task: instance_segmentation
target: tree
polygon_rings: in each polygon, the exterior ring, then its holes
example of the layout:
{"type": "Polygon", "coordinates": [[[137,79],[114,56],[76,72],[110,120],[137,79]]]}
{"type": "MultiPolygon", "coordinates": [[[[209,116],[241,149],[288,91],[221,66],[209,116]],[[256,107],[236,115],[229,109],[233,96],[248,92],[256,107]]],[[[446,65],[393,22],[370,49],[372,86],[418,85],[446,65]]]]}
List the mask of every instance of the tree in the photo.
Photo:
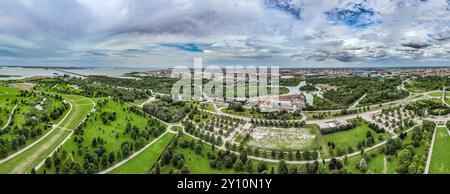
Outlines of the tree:
{"type": "Polygon", "coordinates": [[[187,166],[183,166],[181,169],[181,173],[184,174],[189,174],[190,172],[187,166]]]}
{"type": "Polygon", "coordinates": [[[234,165],[233,166],[235,170],[239,172],[244,170],[244,164],[241,159],[237,159],[234,165]]]}
{"type": "Polygon", "coordinates": [[[281,174],[288,174],[289,172],[289,171],[286,161],[282,160],[281,159],[278,165],[278,173],[281,174]]]}
{"type": "Polygon", "coordinates": [[[234,110],[235,111],[240,112],[244,111],[244,109],[242,103],[237,102],[233,102],[235,103],[232,103],[230,108],[234,110]]]}
{"type": "Polygon", "coordinates": [[[45,168],[51,168],[52,166],[52,162],[50,157],[48,157],[47,159],[46,157],[45,164],[45,168]]]}
{"type": "Polygon", "coordinates": [[[335,158],[332,158],[329,163],[329,169],[332,170],[339,170],[343,167],[340,161],[335,158]]]}
{"type": "Polygon", "coordinates": [[[301,154],[299,150],[297,150],[295,154],[296,161],[297,160],[301,160],[301,154]]]}
{"type": "Polygon", "coordinates": [[[153,172],[155,174],[160,174],[160,165],[158,161],[155,165],[153,172]]]}
{"type": "Polygon", "coordinates": [[[361,172],[366,172],[367,170],[367,164],[365,159],[364,158],[360,160],[359,166],[359,170],[363,171],[361,172]]]}
{"type": "Polygon", "coordinates": [[[251,160],[247,160],[245,164],[245,169],[248,173],[252,173],[253,171],[253,162],[251,160]]]}
{"type": "Polygon", "coordinates": [[[112,164],[115,162],[115,156],[114,152],[110,152],[109,157],[109,163],[112,164]]]}
{"type": "Polygon", "coordinates": [[[257,170],[260,174],[261,173],[267,170],[268,167],[266,163],[262,161],[258,164],[257,169],[257,170]]]}

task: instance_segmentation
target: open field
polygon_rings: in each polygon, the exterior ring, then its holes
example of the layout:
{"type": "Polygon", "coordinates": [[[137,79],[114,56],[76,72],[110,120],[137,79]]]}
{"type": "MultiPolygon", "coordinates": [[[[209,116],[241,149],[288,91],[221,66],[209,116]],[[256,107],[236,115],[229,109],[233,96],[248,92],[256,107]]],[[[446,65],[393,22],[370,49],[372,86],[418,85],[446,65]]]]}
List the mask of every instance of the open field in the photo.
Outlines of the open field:
{"type": "MultiPolygon", "coordinates": [[[[429,96],[436,97],[442,97],[443,92],[441,91],[437,92],[435,92],[429,93],[429,96]]],[[[450,96],[450,92],[446,91],[445,96],[450,96]]]]}
{"type": "Polygon", "coordinates": [[[302,150],[300,151],[309,150],[318,150],[320,146],[319,145],[318,139],[316,136],[316,130],[313,128],[287,128],[265,127],[256,127],[252,129],[251,136],[247,143],[249,146],[272,150],[272,149],[285,151],[292,150],[302,150]]]}
{"type": "Polygon", "coordinates": [[[431,174],[446,174],[450,173],[450,151],[449,153],[450,145],[450,137],[449,135],[446,127],[438,127],[435,142],[433,149],[430,167],[429,172],[431,174]]]}

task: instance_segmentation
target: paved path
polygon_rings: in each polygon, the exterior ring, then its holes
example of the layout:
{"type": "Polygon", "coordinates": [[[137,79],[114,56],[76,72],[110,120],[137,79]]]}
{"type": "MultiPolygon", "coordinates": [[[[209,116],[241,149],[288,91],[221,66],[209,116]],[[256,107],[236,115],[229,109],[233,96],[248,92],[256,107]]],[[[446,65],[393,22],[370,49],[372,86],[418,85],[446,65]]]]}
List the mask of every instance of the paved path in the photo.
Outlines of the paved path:
{"type": "Polygon", "coordinates": [[[0,129],[2,130],[6,129],[9,125],[11,121],[13,116],[16,109],[19,104],[16,104],[12,110],[10,115],[9,116],[7,123],[0,129]]]}
{"type": "Polygon", "coordinates": [[[359,104],[360,101],[366,97],[367,93],[365,93],[365,94],[355,101],[349,108],[352,109],[356,108],[359,104]]]}
{"type": "Polygon", "coordinates": [[[73,108],[72,102],[71,104],[69,101],[70,108],[69,110],[63,118],[58,124],[53,126],[53,127],[50,131],[40,138],[24,148],[13,154],[4,159],[0,160],[0,164],[4,163],[19,155],[29,149],[43,140],[59,127],[66,119],[71,112],[73,108]]]}
{"type": "MultiPolygon", "coordinates": [[[[45,164],[45,160],[50,157],[61,147],[72,137],[74,133],[74,129],[70,129],[63,127],[57,127],[63,130],[70,131],[70,133],[55,149],[48,155],[34,168],[36,171],[38,170],[45,164]]],[[[81,121],[82,122],[79,122],[75,128],[75,129],[79,127],[81,124],[85,122],[87,118],[91,113],[95,111],[96,105],[96,104],[92,99],[85,97],[83,97],[91,102],[93,106],[89,113],[85,115],[81,121]]],[[[86,105],[92,105],[90,104],[83,104],[86,105]]],[[[79,104],[76,106],[80,106],[80,104],[79,104]]]]}
{"type": "Polygon", "coordinates": [[[424,174],[428,174],[429,173],[429,169],[431,161],[433,149],[434,145],[437,132],[437,130],[438,126],[436,124],[436,127],[433,133],[432,139],[428,154],[425,168],[424,173],[424,174]]]}
{"type": "Polygon", "coordinates": [[[383,160],[384,158],[384,168],[383,172],[384,174],[388,174],[387,159],[385,155],[384,156],[383,160]]]}
{"type": "Polygon", "coordinates": [[[155,139],[138,151],[132,154],[132,155],[125,159],[119,162],[107,169],[99,173],[100,174],[106,174],[121,166],[137,156],[143,152],[151,146],[156,142],[160,140],[162,137],[168,133],[172,133],[176,134],[177,133],[168,129],[165,132],[155,139]]]}
{"type": "MultiPolygon", "coordinates": [[[[313,160],[305,161],[294,161],[284,160],[289,164],[301,164],[312,163],[316,161],[322,162],[320,161],[325,160],[323,161],[328,162],[333,158],[326,158],[324,159],[313,160]]],[[[255,160],[274,163],[277,163],[281,160],[277,159],[272,159],[260,157],[252,156],[248,155],[250,156],[247,157],[255,160]]],[[[360,155],[361,151],[359,151],[338,157],[334,157],[334,158],[342,160],[342,159],[349,158],[355,156],[360,155]]],[[[382,146],[386,144],[387,140],[368,148],[363,149],[365,152],[373,150],[382,146]]],[[[212,144],[201,139],[193,135],[188,133],[183,129],[183,134],[187,135],[196,140],[202,141],[204,143],[208,145],[212,145],[212,144]]],[[[223,150],[228,150],[233,153],[239,155],[240,155],[240,153],[232,150],[227,149],[223,146],[217,146],[216,144],[216,148],[223,150]]],[[[408,133],[418,126],[422,125],[420,123],[416,125],[405,131],[405,133],[408,133]]],[[[399,137],[400,136],[396,135],[391,138],[395,139],[399,137]]]]}

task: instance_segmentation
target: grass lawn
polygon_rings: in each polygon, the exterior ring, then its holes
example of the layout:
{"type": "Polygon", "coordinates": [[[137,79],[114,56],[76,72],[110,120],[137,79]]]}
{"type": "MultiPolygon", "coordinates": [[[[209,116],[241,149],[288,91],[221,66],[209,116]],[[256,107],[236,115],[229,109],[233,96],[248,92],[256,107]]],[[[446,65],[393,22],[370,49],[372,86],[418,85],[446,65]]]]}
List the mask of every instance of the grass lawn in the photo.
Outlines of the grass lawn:
{"type": "Polygon", "coordinates": [[[428,91],[427,90],[423,88],[415,86],[416,85],[412,85],[408,84],[409,85],[406,85],[405,89],[410,92],[416,93],[420,93],[428,91]]]}
{"type": "Polygon", "coordinates": [[[2,86],[0,86],[0,128],[4,126],[6,123],[12,110],[16,104],[15,102],[14,104],[15,99],[17,101],[22,99],[24,98],[19,97],[19,91],[15,89],[9,88],[2,86]]]}
{"type": "Polygon", "coordinates": [[[66,138],[71,132],[63,129],[74,129],[82,120],[86,116],[93,106],[93,104],[89,105],[90,101],[84,98],[77,96],[70,96],[64,96],[67,100],[71,101],[73,105],[73,109],[68,113],[68,117],[61,123],[60,127],[56,129],[41,141],[29,149],[8,161],[0,165],[0,174],[10,173],[17,174],[25,173],[29,172],[38,164],[66,138]]]}
{"type": "Polygon", "coordinates": [[[433,92],[428,94],[430,95],[428,96],[437,97],[441,97],[442,96],[442,92],[433,92]]]}
{"type": "Polygon", "coordinates": [[[43,140],[29,149],[8,161],[0,165],[0,174],[19,174],[28,173],[36,166],[53,150],[71,133],[65,130],[57,129],[48,136],[43,140]]]}
{"type": "Polygon", "coordinates": [[[368,165],[368,170],[372,171],[374,173],[379,174],[383,174],[384,172],[384,159],[385,155],[383,154],[378,154],[377,156],[371,159],[367,165],[368,165]]]}
{"type": "MultiPolygon", "coordinates": [[[[368,125],[364,122],[358,122],[358,126],[354,129],[332,133],[330,134],[322,135],[322,141],[326,146],[329,142],[333,142],[336,146],[342,146],[346,151],[348,147],[352,146],[353,150],[356,151],[358,150],[356,146],[357,146],[358,142],[362,141],[367,139],[366,136],[369,131],[371,132],[374,137],[375,141],[375,144],[382,142],[376,138],[380,135],[384,136],[383,137],[383,140],[385,140],[389,137],[389,133],[378,134],[374,131],[368,127],[368,125]]],[[[327,155],[326,153],[325,156],[327,155]]]]}
{"type": "MultiPolygon", "coordinates": [[[[122,148],[122,144],[126,142],[133,142],[133,140],[130,136],[130,132],[125,133],[128,123],[132,127],[136,127],[142,132],[150,127],[157,129],[165,127],[161,122],[159,126],[157,126],[151,121],[152,126],[149,126],[150,120],[149,118],[143,115],[139,115],[131,111],[128,105],[111,100],[104,101],[104,97],[96,100],[98,105],[95,112],[87,119],[81,134],[77,134],[73,136],[63,145],[58,153],[65,152],[72,161],[82,166],[85,159],[81,151],[85,152],[87,151],[92,155],[98,147],[94,147],[92,143],[95,139],[101,138],[105,143],[102,145],[105,149],[106,154],[120,152],[122,148]],[[105,124],[103,122],[103,114],[111,114],[115,112],[115,120],[105,124]],[[80,144],[73,140],[77,139],[81,139],[81,136],[83,140],[80,144]]],[[[46,173],[56,173],[56,169],[53,165],[51,168],[46,168],[46,173]]],[[[153,135],[149,135],[149,139],[142,142],[142,147],[154,139],[153,135]]],[[[111,164],[108,166],[99,166],[99,170],[107,169],[111,164]]]]}
{"type": "MultiPolygon", "coordinates": [[[[376,174],[383,174],[384,172],[384,159],[385,155],[383,153],[379,153],[380,149],[376,149],[368,152],[366,153],[377,153],[376,157],[371,158],[369,162],[367,163],[367,167],[368,171],[370,171],[376,174]]],[[[363,173],[356,167],[360,165],[359,164],[361,160],[361,156],[359,154],[358,156],[352,157],[348,159],[348,163],[344,165],[344,169],[345,169],[353,174],[359,174],[363,173]]]]}
{"type": "Polygon", "coordinates": [[[430,166],[429,173],[432,174],[446,174],[450,173],[450,154],[449,150],[450,146],[450,136],[448,135],[447,128],[443,127],[438,127],[435,142],[432,153],[430,166]]]}
{"type": "Polygon", "coordinates": [[[391,161],[387,160],[387,170],[388,174],[397,174],[396,168],[400,165],[400,163],[399,159],[395,157],[391,157],[391,161]]]}
{"type": "Polygon", "coordinates": [[[167,133],[143,152],[137,156],[121,166],[110,172],[110,174],[145,174],[149,173],[151,169],[165,149],[169,144],[175,136],[175,134],[167,133]]]}
{"type": "MultiPolygon", "coordinates": [[[[64,106],[62,100],[55,99],[49,96],[38,96],[25,99],[21,97],[17,97],[16,99],[21,99],[21,103],[16,108],[10,124],[10,131],[6,133],[0,134],[0,139],[9,141],[11,142],[16,135],[22,130],[26,130],[29,134],[24,144],[17,145],[16,149],[14,149],[12,144],[8,146],[8,151],[7,155],[10,155],[26,146],[30,145],[32,143],[43,136],[45,134],[51,129],[51,125],[46,122],[41,121],[40,119],[45,112],[48,116],[56,108],[64,106]],[[33,120],[35,124],[26,124],[33,120]],[[40,106],[41,109],[36,108],[40,106]]],[[[55,123],[59,122],[66,114],[68,110],[68,109],[56,119],[51,119],[52,122],[55,123]]],[[[11,111],[4,111],[10,113],[6,116],[9,117],[11,111]]],[[[7,123],[7,118],[6,121],[1,126],[7,123]]]]}

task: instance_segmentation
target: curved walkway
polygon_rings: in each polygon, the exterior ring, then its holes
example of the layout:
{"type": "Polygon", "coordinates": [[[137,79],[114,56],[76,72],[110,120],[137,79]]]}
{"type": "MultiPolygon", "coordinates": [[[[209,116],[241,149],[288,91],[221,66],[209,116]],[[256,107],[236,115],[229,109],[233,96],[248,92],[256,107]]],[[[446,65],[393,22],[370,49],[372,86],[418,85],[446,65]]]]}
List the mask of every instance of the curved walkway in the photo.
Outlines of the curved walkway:
{"type": "Polygon", "coordinates": [[[168,129],[162,134],[158,137],[142,148],[127,158],[119,162],[107,169],[97,174],[106,174],[121,166],[134,158],[143,152],[151,146],[156,142],[160,140],[162,137],[168,133],[175,133],[173,134],[177,133],[168,129]]]}
{"type": "MultiPolygon", "coordinates": [[[[289,164],[304,164],[311,163],[317,161],[321,162],[321,160],[326,161],[324,162],[328,162],[333,158],[324,158],[326,159],[321,159],[305,161],[294,161],[284,160],[285,162],[289,164]]],[[[250,155],[247,157],[255,160],[267,162],[276,163],[280,162],[282,160],[276,159],[272,159],[260,157],[252,156],[250,155]]],[[[201,139],[193,135],[186,132],[183,127],[183,132],[186,136],[187,135],[196,140],[202,141],[204,143],[211,146],[212,144],[201,139]]],[[[362,152],[359,151],[338,157],[333,157],[336,159],[344,159],[346,156],[347,158],[359,155],[362,152]]],[[[386,144],[387,140],[368,148],[364,149],[365,152],[373,150],[382,146],[386,144]]],[[[240,152],[233,151],[228,149],[223,146],[216,146],[216,148],[223,150],[228,150],[233,153],[239,155],[240,155],[240,152]]],[[[422,125],[420,123],[416,125],[405,131],[405,133],[408,133],[418,126],[422,125]]],[[[392,137],[390,137],[395,139],[399,137],[400,136],[396,135],[392,137]]]]}
{"type": "Polygon", "coordinates": [[[29,145],[15,153],[1,160],[0,159],[0,164],[2,164],[10,160],[24,152],[29,149],[43,140],[48,136],[62,124],[66,119],[71,112],[73,108],[72,102],[71,104],[69,101],[70,108],[69,110],[60,122],[56,125],[54,125],[52,129],[43,136],[29,145]]]}
{"type": "Polygon", "coordinates": [[[86,101],[91,99],[86,98],[81,101],[79,100],[80,96],[69,95],[63,98],[70,104],[70,108],[68,112],[64,117],[58,124],[53,126],[52,130],[42,137],[37,141],[30,145],[25,149],[22,150],[9,157],[1,163],[0,167],[0,171],[3,173],[20,174],[27,173],[42,161],[53,150],[65,139],[70,135],[70,132],[63,129],[68,128],[74,129],[73,128],[81,123],[87,116],[89,111],[94,109],[95,105],[91,108],[75,106],[79,103],[86,103],[86,101]]]}
{"type": "Polygon", "coordinates": [[[2,130],[6,129],[9,125],[11,121],[13,116],[16,109],[19,104],[16,104],[12,110],[10,115],[9,116],[7,123],[0,129],[2,130]]]}
{"type": "Polygon", "coordinates": [[[57,127],[63,130],[70,131],[70,134],[49,154],[34,168],[36,171],[38,170],[45,164],[45,160],[49,157],[53,156],[54,153],[61,147],[71,138],[74,133],[74,130],[75,129],[79,127],[87,118],[91,113],[95,111],[96,105],[96,103],[91,99],[86,97],[80,96],[90,101],[92,103],[90,104],[79,104],[75,105],[75,107],[88,105],[92,105],[92,108],[83,118],[74,128],[74,129],[64,128],[66,127],[57,127]]]}

